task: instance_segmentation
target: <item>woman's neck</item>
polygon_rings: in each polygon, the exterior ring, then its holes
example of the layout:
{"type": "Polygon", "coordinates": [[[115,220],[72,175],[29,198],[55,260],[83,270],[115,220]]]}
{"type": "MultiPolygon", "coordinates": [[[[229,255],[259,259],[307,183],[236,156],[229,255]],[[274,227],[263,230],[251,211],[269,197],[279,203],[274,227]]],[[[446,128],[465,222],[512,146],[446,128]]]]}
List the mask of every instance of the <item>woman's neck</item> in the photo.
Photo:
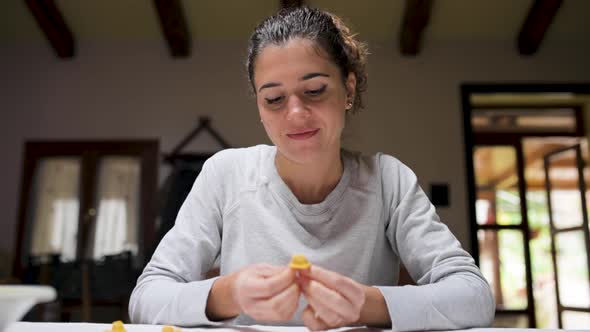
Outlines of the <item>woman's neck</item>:
{"type": "Polygon", "coordinates": [[[328,155],[327,154],[313,163],[299,164],[288,159],[278,152],[275,158],[275,165],[280,176],[300,202],[303,204],[316,204],[322,202],[337,185],[343,173],[343,164],[340,155],[340,149],[328,155]]]}

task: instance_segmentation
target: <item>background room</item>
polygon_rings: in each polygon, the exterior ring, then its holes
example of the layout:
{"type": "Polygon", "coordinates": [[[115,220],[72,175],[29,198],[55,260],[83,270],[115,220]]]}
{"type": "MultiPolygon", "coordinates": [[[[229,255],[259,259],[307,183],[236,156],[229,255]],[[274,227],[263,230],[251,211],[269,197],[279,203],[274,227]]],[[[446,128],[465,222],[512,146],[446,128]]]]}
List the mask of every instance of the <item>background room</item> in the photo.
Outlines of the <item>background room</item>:
{"type": "MultiPolygon", "coordinates": [[[[129,288],[162,232],[162,225],[170,224],[182,189],[170,189],[196,175],[202,160],[219,149],[269,143],[258,115],[255,100],[249,89],[245,67],[247,40],[255,24],[291,1],[268,0],[252,1],[142,1],[8,0],[0,11],[0,147],[4,156],[0,168],[0,228],[5,232],[0,243],[0,279],[7,282],[45,282],[63,285],[60,302],[31,319],[47,315],[65,320],[109,321],[124,314],[129,288]],[[118,271],[120,279],[99,277],[118,271]]],[[[568,257],[578,266],[573,281],[580,291],[574,300],[565,287],[557,296],[542,158],[553,151],[580,144],[583,169],[588,156],[587,136],[590,87],[589,1],[477,0],[418,1],[386,0],[350,1],[334,0],[306,0],[305,5],[327,9],[345,18],[369,45],[369,85],[366,110],[350,118],[345,133],[345,147],[370,153],[379,151],[393,155],[411,167],[434,202],[441,219],[482,264],[482,270],[492,284],[498,304],[497,326],[590,327],[590,283],[588,275],[588,225],[580,193],[575,149],[562,159],[555,186],[580,201],[572,205],[562,227],[576,227],[577,256],[568,257]],[[520,194],[526,195],[524,181],[529,185],[539,209],[524,215],[520,194]],[[503,217],[489,217],[496,200],[506,212],[503,217]],[[512,231],[512,237],[480,235],[512,231]],[[543,238],[542,246],[532,241],[543,238]]]]}

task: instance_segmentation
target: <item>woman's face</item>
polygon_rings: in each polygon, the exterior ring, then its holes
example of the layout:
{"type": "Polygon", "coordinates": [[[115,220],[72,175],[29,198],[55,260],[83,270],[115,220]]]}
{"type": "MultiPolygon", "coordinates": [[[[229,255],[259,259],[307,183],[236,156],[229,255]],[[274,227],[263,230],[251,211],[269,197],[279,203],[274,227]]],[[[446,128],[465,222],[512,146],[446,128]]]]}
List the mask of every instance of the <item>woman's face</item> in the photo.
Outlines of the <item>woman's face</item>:
{"type": "Polygon", "coordinates": [[[353,73],[348,76],[345,87],[340,70],[322,49],[319,53],[312,41],[304,39],[293,39],[283,46],[269,45],[262,49],[255,63],[254,78],[259,113],[268,136],[283,156],[296,163],[305,163],[320,159],[325,154],[339,151],[341,134],[345,124],[345,112],[347,103],[352,97],[348,91],[354,91],[355,79],[353,73]]]}

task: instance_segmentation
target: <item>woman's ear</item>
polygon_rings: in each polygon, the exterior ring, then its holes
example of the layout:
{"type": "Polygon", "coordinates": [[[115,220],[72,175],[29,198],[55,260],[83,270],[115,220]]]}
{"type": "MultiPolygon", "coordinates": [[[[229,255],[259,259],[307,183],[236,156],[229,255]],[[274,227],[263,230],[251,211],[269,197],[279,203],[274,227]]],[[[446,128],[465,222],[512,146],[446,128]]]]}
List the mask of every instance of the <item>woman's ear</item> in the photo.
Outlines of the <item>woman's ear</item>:
{"type": "Polygon", "coordinates": [[[350,102],[354,102],[356,87],[356,75],[352,72],[351,71],[348,75],[346,82],[347,96],[350,102]]]}

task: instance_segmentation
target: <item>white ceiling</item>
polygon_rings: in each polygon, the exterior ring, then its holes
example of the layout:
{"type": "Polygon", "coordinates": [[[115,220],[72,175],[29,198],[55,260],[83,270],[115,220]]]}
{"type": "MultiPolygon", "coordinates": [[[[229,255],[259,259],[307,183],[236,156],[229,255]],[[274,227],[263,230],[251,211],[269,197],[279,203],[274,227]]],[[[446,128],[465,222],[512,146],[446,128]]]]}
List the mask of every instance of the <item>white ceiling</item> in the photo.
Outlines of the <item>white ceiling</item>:
{"type": "MultiPolygon", "coordinates": [[[[425,33],[424,42],[457,40],[500,41],[515,41],[533,0],[435,0],[430,22],[425,33]]],[[[77,41],[85,42],[122,41],[141,41],[162,40],[162,34],[152,0],[55,0],[77,41]]],[[[217,40],[245,41],[258,21],[277,10],[280,0],[182,0],[193,42],[217,40]]],[[[360,39],[397,43],[405,0],[307,0],[308,5],[330,10],[343,17],[360,35],[360,39]]],[[[590,0],[565,0],[546,36],[546,42],[564,41],[589,43],[590,39],[590,0]]],[[[46,43],[45,38],[22,0],[4,0],[0,12],[0,43],[21,42],[46,43]]]]}

